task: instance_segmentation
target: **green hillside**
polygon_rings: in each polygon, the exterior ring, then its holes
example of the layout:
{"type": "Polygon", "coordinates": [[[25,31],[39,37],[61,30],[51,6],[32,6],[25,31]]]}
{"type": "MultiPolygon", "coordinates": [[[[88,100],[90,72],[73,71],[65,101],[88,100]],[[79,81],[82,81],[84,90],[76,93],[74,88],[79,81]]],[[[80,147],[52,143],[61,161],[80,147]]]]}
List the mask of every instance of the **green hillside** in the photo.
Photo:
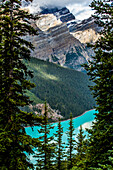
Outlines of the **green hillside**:
{"type": "Polygon", "coordinates": [[[35,104],[39,102],[40,103],[44,102],[46,98],[46,100],[50,105],[53,109],[58,109],[61,113],[66,119],[69,118],[70,111],[71,112],[72,112],[74,117],[81,114],[85,111],[91,109],[92,109],[95,104],[95,102],[93,98],[90,93],[90,91],[88,87],[89,83],[87,75],[83,73],[70,69],[61,67],[61,66],[51,63],[43,61],[38,59],[32,58],[31,61],[26,63],[28,65],[29,69],[33,71],[34,73],[34,77],[32,80],[36,85],[37,86],[28,93],[28,95],[32,97],[31,98],[35,104]]]}

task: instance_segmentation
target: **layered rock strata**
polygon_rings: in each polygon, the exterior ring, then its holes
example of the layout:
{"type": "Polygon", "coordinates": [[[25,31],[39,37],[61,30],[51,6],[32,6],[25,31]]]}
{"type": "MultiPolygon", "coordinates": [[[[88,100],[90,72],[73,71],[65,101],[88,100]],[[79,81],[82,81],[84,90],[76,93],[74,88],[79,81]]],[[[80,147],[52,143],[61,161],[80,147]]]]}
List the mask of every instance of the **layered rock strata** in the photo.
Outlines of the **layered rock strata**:
{"type": "Polygon", "coordinates": [[[98,38],[97,27],[91,17],[87,20],[82,21],[81,23],[77,24],[75,20],[72,19],[76,18],[71,14],[67,8],[60,9],[54,8],[56,9],[43,9],[42,13],[39,15],[39,19],[34,23],[35,26],[38,31],[39,35],[37,36],[30,37],[26,36],[27,39],[32,42],[35,47],[34,53],[33,51],[32,53],[32,57],[38,58],[44,60],[51,61],[49,62],[54,62],[63,66],[73,68],[79,71],[83,71],[84,70],[80,65],[84,63],[89,62],[88,61],[92,55],[94,55],[93,51],[89,48],[87,48],[85,43],[90,42],[95,42],[98,38]]]}

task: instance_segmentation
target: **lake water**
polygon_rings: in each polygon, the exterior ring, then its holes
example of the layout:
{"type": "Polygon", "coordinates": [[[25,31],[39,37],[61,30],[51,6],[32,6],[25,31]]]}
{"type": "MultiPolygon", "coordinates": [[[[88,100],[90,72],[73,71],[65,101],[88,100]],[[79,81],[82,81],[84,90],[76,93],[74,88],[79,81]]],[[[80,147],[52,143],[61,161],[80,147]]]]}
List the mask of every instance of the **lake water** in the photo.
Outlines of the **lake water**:
{"type": "MultiPolygon", "coordinates": [[[[97,113],[97,111],[93,110],[89,110],[91,111],[84,112],[86,113],[82,115],[73,119],[73,123],[75,131],[74,130],[75,135],[73,137],[76,141],[76,137],[79,131],[80,125],[82,125],[82,129],[84,130],[84,135],[85,133],[87,137],[87,133],[85,128],[91,128],[92,122],[93,122],[95,117],[95,113],[97,113]]],[[[26,133],[30,135],[30,136],[34,138],[38,138],[40,134],[39,134],[38,130],[41,128],[38,126],[34,126],[32,131],[31,127],[26,127],[26,133]]],[[[62,121],[61,124],[63,128],[63,132],[62,141],[65,143],[67,143],[67,137],[66,133],[69,127],[69,120],[65,120],[67,121],[62,121]]],[[[51,130],[49,136],[54,136],[55,132],[59,129],[57,127],[58,123],[54,123],[51,125],[54,125],[54,129],[51,130]]],[[[35,162],[35,157],[34,159],[32,155],[30,155],[30,159],[34,164],[35,162]]]]}

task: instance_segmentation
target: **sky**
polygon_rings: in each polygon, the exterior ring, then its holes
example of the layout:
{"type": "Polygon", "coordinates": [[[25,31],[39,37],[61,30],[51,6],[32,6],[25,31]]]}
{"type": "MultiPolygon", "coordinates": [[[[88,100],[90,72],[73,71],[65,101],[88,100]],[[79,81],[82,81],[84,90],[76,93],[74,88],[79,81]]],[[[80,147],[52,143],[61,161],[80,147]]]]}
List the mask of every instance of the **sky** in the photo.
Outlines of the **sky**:
{"type": "Polygon", "coordinates": [[[89,4],[93,1],[91,0],[33,0],[32,5],[30,5],[30,9],[32,13],[38,11],[40,6],[53,7],[64,7],[66,6],[70,11],[71,12],[74,14],[76,19],[81,20],[85,19],[89,17],[90,17],[93,12],[89,6],[89,4]]]}

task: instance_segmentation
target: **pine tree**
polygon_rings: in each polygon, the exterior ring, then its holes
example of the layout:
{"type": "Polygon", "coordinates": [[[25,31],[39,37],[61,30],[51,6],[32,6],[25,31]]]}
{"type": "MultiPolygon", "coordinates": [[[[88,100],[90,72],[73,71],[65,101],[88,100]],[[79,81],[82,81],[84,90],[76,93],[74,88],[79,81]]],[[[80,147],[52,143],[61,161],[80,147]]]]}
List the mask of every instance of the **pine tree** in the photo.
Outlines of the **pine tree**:
{"type": "Polygon", "coordinates": [[[65,154],[64,156],[64,148],[63,144],[64,144],[62,141],[63,131],[63,127],[61,126],[61,122],[59,118],[58,126],[58,130],[56,132],[55,137],[57,137],[56,141],[55,139],[56,143],[56,162],[55,160],[56,164],[56,169],[61,170],[65,169],[64,168],[62,164],[64,164],[62,162],[64,158],[65,154]]]}
{"type": "Polygon", "coordinates": [[[69,126],[67,134],[68,147],[66,148],[68,148],[67,152],[68,164],[68,169],[71,169],[73,166],[73,157],[76,155],[73,153],[75,149],[75,140],[73,139],[74,131],[75,130],[73,125],[72,114],[71,112],[70,117],[69,126]]]}
{"type": "Polygon", "coordinates": [[[113,168],[113,150],[108,150],[107,154],[108,158],[108,162],[109,160],[110,164],[104,164],[104,165],[100,163],[98,164],[99,168],[94,168],[94,167],[89,169],[94,170],[104,170],[102,169],[108,170],[112,170],[113,168]]]}
{"type": "Polygon", "coordinates": [[[50,136],[50,130],[54,128],[48,121],[48,112],[47,105],[45,102],[45,111],[43,120],[43,124],[41,124],[41,129],[37,131],[42,135],[39,138],[39,139],[41,142],[39,146],[38,145],[37,153],[34,157],[38,158],[37,159],[37,161],[36,165],[37,169],[50,170],[54,169],[54,161],[55,155],[54,157],[55,151],[55,146],[54,142],[52,143],[51,141],[53,140],[53,136],[50,136]]]}
{"type": "Polygon", "coordinates": [[[78,169],[83,170],[81,169],[85,170],[85,166],[84,162],[86,157],[87,144],[87,140],[85,139],[86,135],[84,135],[84,133],[82,129],[82,126],[80,126],[80,129],[78,135],[77,134],[76,148],[77,154],[76,152],[75,162],[76,168],[74,167],[76,169],[78,169]]]}
{"type": "Polygon", "coordinates": [[[84,133],[82,129],[82,125],[80,125],[80,129],[78,134],[77,137],[77,142],[76,140],[77,145],[76,149],[77,151],[77,155],[81,156],[79,157],[84,157],[84,154],[86,149],[84,148],[84,144],[86,135],[84,135],[84,133]]]}
{"type": "Polygon", "coordinates": [[[27,158],[26,153],[28,154],[33,153],[33,148],[36,144],[34,139],[27,135],[25,131],[25,126],[30,125],[31,127],[34,123],[34,121],[39,121],[38,117],[35,116],[31,113],[27,113],[19,108],[30,104],[31,102],[29,98],[25,94],[26,90],[30,90],[35,85],[28,80],[28,76],[34,76],[30,70],[28,70],[22,59],[30,60],[30,53],[33,48],[31,43],[23,39],[23,36],[28,35],[32,35],[36,34],[36,30],[31,26],[29,21],[34,18],[33,16],[24,11],[20,9],[21,4],[21,0],[8,0],[0,2],[0,169],[8,169],[8,170],[12,169],[16,170],[21,169],[33,168],[33,166],[29,159],[27,158]]]}
{"type": "Polygon", "coordinates": [[[107,154],[108,150],[112,150],[113,142],[113,5],[111,0],[94,0],[91,4],[92,9],[96,11],[93,17],[95,18],[96,22],[102,29],[100,33],[101,37],[92,47],[93,48],[95,52],[95,56],[93,56],[93,62],[89,61],[89,65],[85,65],[85,67],[90,78],[95,84],[94,85],[94,86],[90,88],[93,90],[93,94],[96,99],[97,105],[96,109],[100,112],[96,114],[96,121],[94,122],[92,130],[89,131],[90,136],[89,149],[89,159],[87,164],[92,167],[93,167],[97,168],[99,163],[104,164],[102,165],[109,164],[109,163],[107,154]]]}

